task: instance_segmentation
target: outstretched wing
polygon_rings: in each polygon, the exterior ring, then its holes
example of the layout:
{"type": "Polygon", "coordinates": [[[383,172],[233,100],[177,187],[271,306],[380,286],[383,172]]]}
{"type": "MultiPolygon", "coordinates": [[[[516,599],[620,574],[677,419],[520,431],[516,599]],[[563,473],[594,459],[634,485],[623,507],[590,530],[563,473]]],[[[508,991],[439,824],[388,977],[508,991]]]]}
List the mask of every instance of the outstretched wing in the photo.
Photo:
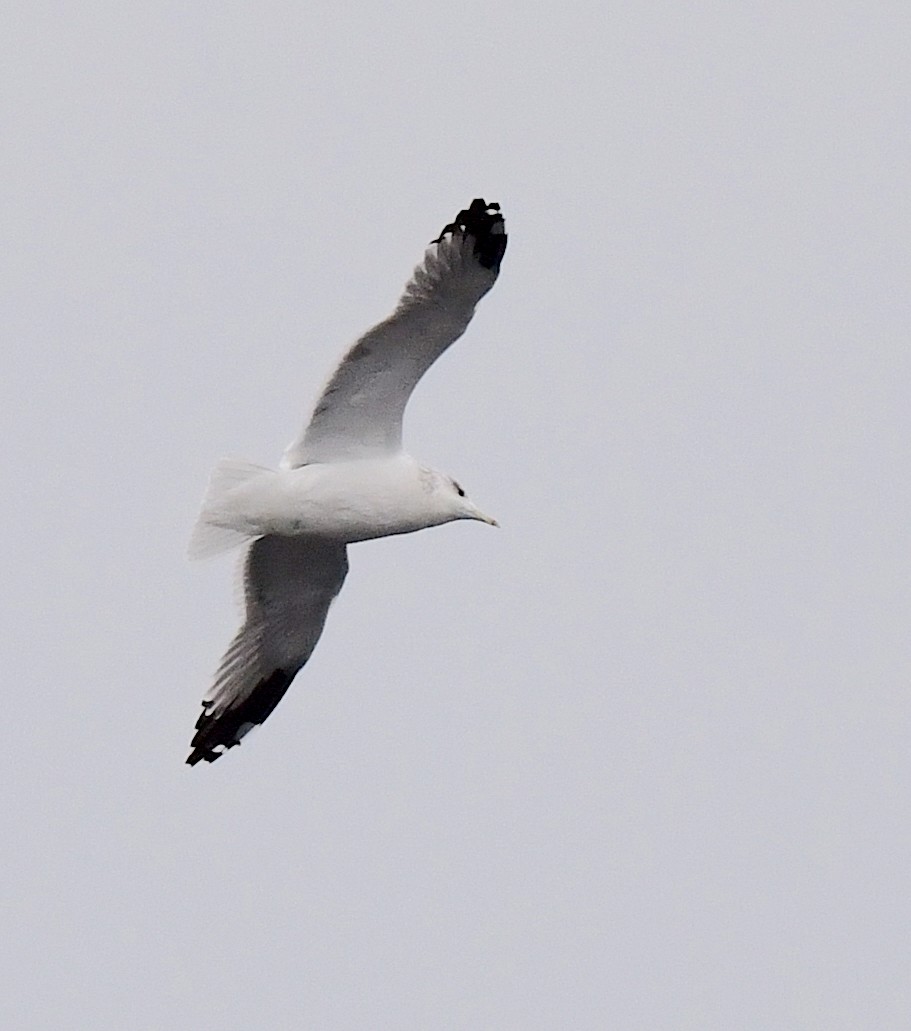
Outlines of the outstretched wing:
{"type": "Polygon", "coordinates": [[[329,607],[341,588],[348,569],[345,544],[315,538],[266,536],[251,544],[245,563],[244,583],[246,602],[246,620],[223,657],[213,686],[205,698],[187,762],[193,766],[201,760],[211,762],[269,716],[311,654],[323,630],[329,607]]]}
{"type": "Polygon", "coordinates": [[[302,437],[287,448],[282,464],[291,468],[310,463],[338,461],[398,452],[401,447],[403,410],[416,384],[434,361],[465,331],[478,302],[496,281],[507,240],[504,221],[498,206],[476,198],[426,251],[423,263],[416,268],[394,314],[369,331],[351,348],[325,387],[302,437]]]}

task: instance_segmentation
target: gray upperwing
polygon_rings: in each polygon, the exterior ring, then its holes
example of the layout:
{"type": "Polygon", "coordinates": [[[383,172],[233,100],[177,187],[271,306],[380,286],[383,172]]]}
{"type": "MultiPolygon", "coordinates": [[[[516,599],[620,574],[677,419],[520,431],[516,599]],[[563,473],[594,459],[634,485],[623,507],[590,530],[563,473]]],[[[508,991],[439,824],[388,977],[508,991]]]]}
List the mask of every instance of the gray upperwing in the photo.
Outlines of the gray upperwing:
{"type": "Polygon", "coordinates": [[[321,636],[330,606],[340,590],[348,570],[346,545],[316,538],[265,536],[249,546],[243,575],[247,616],[221,661],[213,686],[204,699],[187,763],[194,765],[201,760],[211,762],[237,743],[254,726],[263,723],[284,695],[298,671],[306,663],[321,636]]]}
{"type": "Polygon", "coordinates": [[[311,462],[328,462],[393,453],[401,449],[403,412],[415,385],[438,357],[462,335],[472,318],[477,303],[495,284],[506,245],[505,224],[498,206],[476,199],[426,251],[423,263],[416,268],[394,314],[366,333],[347,353],[322,392],[309,423],[301,437],[286,449],[282,465],[294,467],[311,462]]]}

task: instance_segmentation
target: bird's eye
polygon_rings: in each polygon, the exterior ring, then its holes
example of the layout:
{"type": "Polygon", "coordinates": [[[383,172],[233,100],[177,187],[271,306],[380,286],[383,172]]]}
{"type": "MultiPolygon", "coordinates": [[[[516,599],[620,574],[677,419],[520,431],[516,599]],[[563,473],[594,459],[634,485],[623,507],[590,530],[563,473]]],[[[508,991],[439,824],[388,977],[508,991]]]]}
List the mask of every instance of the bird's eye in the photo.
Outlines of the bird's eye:
{"type": "Polygon", "coordinates": [[[459,497],[465,497],[466,495],[464,489],[455,481],[453,481],[453,485],[459,497]]]}

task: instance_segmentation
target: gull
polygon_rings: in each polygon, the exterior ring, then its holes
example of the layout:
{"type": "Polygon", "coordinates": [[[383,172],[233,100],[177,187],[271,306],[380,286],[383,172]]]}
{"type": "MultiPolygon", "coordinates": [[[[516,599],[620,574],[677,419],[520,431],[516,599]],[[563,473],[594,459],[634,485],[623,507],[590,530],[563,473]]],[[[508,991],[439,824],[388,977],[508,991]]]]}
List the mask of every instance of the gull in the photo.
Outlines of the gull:
{"type": "Polygon", "coordinates": [[[348,351],[328,381],[301,436],[288,447],[277,470],[237,460],[223,460],[214,469],[190,543],[190,558],[203,558],[244,544],[243,579],[246,618],[225,654],[203,703],[187,763],[213,762],[270,715],[312,653],[348,571],[347,544],[410,532],[464,518],[498,525],[472,503],[456,480],[412,458],[402,447],[402,415],[412,391],[433,362],[465,332],[477,304],[496,282],[507,239],[500,205],[476,198],[431,244],[410,279],[393,314],[366,333],[348,351]]]}

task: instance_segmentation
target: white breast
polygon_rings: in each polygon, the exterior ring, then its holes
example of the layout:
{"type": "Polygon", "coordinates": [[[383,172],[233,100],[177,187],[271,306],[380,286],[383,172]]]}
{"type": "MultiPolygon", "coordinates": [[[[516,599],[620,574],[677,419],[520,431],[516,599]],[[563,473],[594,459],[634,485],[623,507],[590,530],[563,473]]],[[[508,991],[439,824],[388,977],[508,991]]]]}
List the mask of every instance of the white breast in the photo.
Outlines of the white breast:
{"type": "Polygon", "coordinates": [[[288,536],[309,535],[350,542],[409,532],[448,521],[452,516],[440,513],[434,490],[434,476],[408,456],[400,454],[394,457],[322,464],[318,463],[284,470],[236,488],[231,499],[237,526],[241,522],[250,533],[288,536]]]}

